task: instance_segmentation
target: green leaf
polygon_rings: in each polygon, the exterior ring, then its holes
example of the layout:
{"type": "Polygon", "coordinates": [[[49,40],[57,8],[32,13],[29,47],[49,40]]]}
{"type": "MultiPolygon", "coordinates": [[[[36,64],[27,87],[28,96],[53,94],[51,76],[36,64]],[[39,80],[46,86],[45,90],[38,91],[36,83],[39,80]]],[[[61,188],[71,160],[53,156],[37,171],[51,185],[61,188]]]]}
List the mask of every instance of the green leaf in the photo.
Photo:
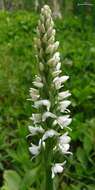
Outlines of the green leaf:
{"type": "Polygon", "coordinates": [[[85,153],[83,149],[79,147],[77,150],[77,153],[76,153],[78,161],[81,163],[84,168],[85,168],[86,161],[86,157],[85,153]]]}
{"type": "Polygon", "coordinates": [[[38,169],[40,168],[37,167],[33,169],[32,170],[27,172],[24,177],[21,184],[20,185],[20,190],[25,190],[31,186],[36,180],[37,179],[38,169]]]}
{"type": "Polygon", "coordinates": [[[2,190],[19,190],[21,182],[21,179],[19,175],[16,171],[10,170],[6,170],[4,173],[4,187],[3,185],[2,190]]]}
{"type": "Polygon", "coordinates": [[[83,144],[85,152],[86,150],[86,152],[88,156],[92,148],[92,144],[91,137],[87,136],[85,136],[84,139],[83,144]]]}

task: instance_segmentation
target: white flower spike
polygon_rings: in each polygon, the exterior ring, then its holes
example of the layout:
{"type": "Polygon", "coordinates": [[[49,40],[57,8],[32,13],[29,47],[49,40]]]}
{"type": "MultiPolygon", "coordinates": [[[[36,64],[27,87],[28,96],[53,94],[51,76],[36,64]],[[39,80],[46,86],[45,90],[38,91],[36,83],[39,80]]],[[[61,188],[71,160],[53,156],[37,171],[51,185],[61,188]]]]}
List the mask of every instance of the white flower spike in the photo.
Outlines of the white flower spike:
{"type": "MultiPolygon", "coordinates": [[[[69,125],[72,120],[68,114],[70,113],[68,106],[72,103],[67,98],[72,95],[68,90],[64,90],[65,83],[70,77],[65,75],[62,76],[61,64],[60,54],[58,50],[59,46],[59,41],[56,41],[55,38],[56,31],[54,27],[54,23],[52,19],[51,11],[48,5],[45,5],[41,10],[41,14],[38,23],[37,32],[37,36],[35,39],[36,56],[38,64],[38,75],[35,76],[33,83],[33,87],[29,91],[30,95],[30,99],[32,103],[33,111],[31,119],[33,123],[29,125],[29,129],[31,140],[32,141],[29,150],[34,158],[40,154],[40,164],[42,164],[42,168],[44,168],[46,173],[45,177],[46,177],[45,181],[48,181],[48,177],[53,178],[50,181],[50,183],[57,173],[62,173],[64,169],[65,161],[61,163],[61,159],[60,155],[56,157],[56,154],[60,152],[63,156],[72,153],[69,151],[70,147],[70,142],[71,138],[70,138],[68,133],[69,125]],[[47,158],[46,162],[41,162],[41,158],[47,158]],[[47,177],[47,173],[50,175],[47,177]],[[56,161],[58,163],[55,163],[55,159],[56,161]]],[[[45,189],[53,189],[52,182],[49,187],[45,189]]]]}

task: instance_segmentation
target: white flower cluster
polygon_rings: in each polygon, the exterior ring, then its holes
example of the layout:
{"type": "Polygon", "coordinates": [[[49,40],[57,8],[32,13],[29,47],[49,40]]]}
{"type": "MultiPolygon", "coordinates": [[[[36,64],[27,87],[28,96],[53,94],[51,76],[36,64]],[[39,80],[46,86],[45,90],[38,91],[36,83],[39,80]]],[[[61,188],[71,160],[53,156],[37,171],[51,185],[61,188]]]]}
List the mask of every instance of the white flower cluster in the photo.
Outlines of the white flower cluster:
{"type": "MultiPolygon", "coordinates": [[[[39,76],[35,76],[35,80],[33,82],[33,88],[30,88],[30,100],[32,101],[32,105],[36,111],[31,115],[33,116],[29,118],[32,120],[32,124],[29,128],[30,135],[33,136],[38,135],[39,139],[39,141],[37,145],[31,143],[31,146],[29,148],[30,151],[33,156],[37,156],[37,155],[41,154],[42,147],[45,151],[47,141],[48,139],[52,139],[54,144],[52,148],[51,146],[53,154],[54,153],[59,152],[64,155],[67,154],[72,154],[69,150],[70,146],[69,143],[71,139],[68,135],[68,131],[65,130],[71,129],[67,126],[71,123],[71,119],[69,115],[70,112],[68,108],[71,102],[69,100],[65,100],[71,95],[68,90],[66,91],[63,90],[64,86],[64,83],[68,80],[69,76],[60,76],[61,72],[62,72],[61,69],[60,54],[58,51],[59,42],[57,40],[55,43],[55,34],[54,23],[51,16],[51,12],[50,8],[46,5],[42,8],[41,12],[40,19],[38,23],[37,32],[37,37],[35,41],[36,46],[39,71],[39,76]]],[[[61,163],[51,163],[51,167],[52,177],[53,179],[56,173],[60,173],[63,171],[63,167],[65,163],[65,161],[61,163]]]]}

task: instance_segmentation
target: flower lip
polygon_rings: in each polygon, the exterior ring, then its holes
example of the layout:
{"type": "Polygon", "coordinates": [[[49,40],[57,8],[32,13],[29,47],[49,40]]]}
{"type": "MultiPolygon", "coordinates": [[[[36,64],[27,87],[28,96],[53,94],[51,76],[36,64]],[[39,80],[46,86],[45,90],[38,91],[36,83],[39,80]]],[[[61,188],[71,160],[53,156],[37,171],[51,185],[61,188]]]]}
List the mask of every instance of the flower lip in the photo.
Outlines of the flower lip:
{"type": "Polygon", "coordinates": [[[64,163],[56,163],[53,165],[51,171],[52,169],[52,178],[54,178],[57,173],[62,173],[64,169],[63,167],[66,163],[66,161],[62,162],[64,163]]]}
{"type": "Polygon", "coordinates": [[[48,112],[43,113],[42,118],[43,123],[46,119],[50,117],[51,118],[56,118],[56,115],[52,113],[47,111],[48,112]]]}
{"type": "Polygon", "coordinates": [[[40,126],[38,127],[34,126],[36,127],[30,126],[28,126],[28,128],[32,136],[33,136],[39,133],[44,133],[44,129],[40,126]]]}
{"type": "Polygon", "coordinates": [[[68,89],[67,91],[66,91],[60,92],[58,95],[58,99],[61,100],[62,100],[72,95],[71,94],[68,89]]]}
{"type": "Polygon", "coordinates": [[[46,99],[47,100],[43,99],[45,100],[39,100],[35,102],[34,103],[34,107],[37,108],[41,107],[42,106],[46,106],[48,112],[49,110],[51,105],[50,101],[46,99]]]}
{"type": "Polygon", "coordinates": [[[32,114],[32,117],[29,118],[34,122],[34,124],[42,122],[41,121],[41,114],[39,113],[35,114],[32,114]]]}
{"type": "Polygon", "coordinates": [[[59,103],[58,110],[60,110],[60,112],[63,112],[68,111],[66,112],[70,111],[66,108],[71,104],[71,101],[67,100],[65,100],[60,102],[59,103]]]}
{"type": "Polygon", "coordinates": [[[48,130],[44,133],[44,134],[42,138],[42,141],[44,141],[48,138],[52,138],[52,137],[60,135],[59,134],[59,133],[52,129],[48,130]]]}
{"type": "Polygon", "coordinates": [[[36,156],[40,153],[41,147],[41,138],[39,141],[39,145],[38,146],[32,143],[31,142],[31,147],[29,147],[29,150],[32,155],[36,156]]]}

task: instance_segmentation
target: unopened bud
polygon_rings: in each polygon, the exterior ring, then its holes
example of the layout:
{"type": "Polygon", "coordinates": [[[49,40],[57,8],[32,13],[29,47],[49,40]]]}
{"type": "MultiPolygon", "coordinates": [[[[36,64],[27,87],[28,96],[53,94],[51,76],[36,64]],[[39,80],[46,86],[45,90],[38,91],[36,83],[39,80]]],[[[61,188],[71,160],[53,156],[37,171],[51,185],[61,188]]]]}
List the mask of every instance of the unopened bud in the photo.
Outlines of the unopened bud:
{"type": "Polygon", "coordinates": [[[40,62],[39,65],[40,71],[43,71],[44,70],[44,66],[43,63],[40,62]]]}
{"type": "Polygon", "coordinates": [[[44,17],[41,13],[40,18],[41,22],[44,23],[44,17]]]}
{"type": "Polygon", "coordinates": [[[52,35],[48,41],[48,44],[50,44],[54,43],[55,39],[54,35],[53,37],[52,35]]]}
{"type": "Polygon", "coordinates": [[[59,45],[59,41],[56,41],[54,45],[54,51],[56,51],[58,49],[59,45]]]}
{"type": "Polygon", "coordinates": [[[48,32],[47,30],[47,35],[50,36],[52,36],[54,32],[52,28],[53,27],[49,27],[48,32]]]}
{"type": "Polygon", "coordinates": [[[43,37],[43,42],[46,43],[47,41],[47,33],[45,33],[43,37]]]}
{"type": "Polygon", "coordinates": [[[41,26],[41,32],[44,33],[45,33],[45,28],[43,23],[41,26]]]}

